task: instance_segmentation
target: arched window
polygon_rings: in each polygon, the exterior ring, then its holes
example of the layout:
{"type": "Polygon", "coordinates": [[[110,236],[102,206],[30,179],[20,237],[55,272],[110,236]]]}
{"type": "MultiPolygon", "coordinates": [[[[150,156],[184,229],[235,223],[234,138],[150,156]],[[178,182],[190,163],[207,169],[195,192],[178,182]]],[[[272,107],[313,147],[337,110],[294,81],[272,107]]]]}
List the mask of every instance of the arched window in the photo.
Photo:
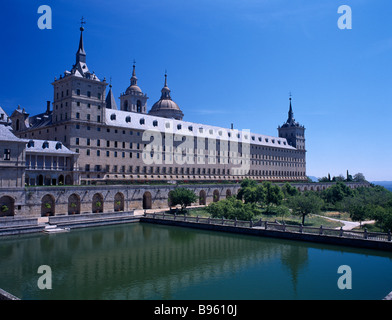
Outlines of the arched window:
{"type": "Polygon", "coordinates": [[[55,213],[55,200],[53,196],[49,194],[46,194],[41,200],[41,216],[53,216],[55,213]]]}
{"type": "Polygon", "coordinates": [[[97,193],[95,194],[94,195],[92,201],[92,212],[95,213],[99,213],[103,212],[103,206],[104,204],[103,197],[101,194],[97,193]]]}
{"type": "Polygon", "coordinates": [[[137,112],[140,113],[142,112],[141,101],[139,100],[137,100],[137,112]]]}
{"type": "Polygon", "coordinates": [[[124,107],[124,111],[128,111],[128,102],[126,99],[124,102],[123,109],[124,107]]]}
{"type": "Polygon", "coordinates": [[[121,193],[119,192],[115,194],[114,201],[114,211],[124,211],[124,195],[121,193]]]}
{"type": "Polygon", "coordinates": [[[14,216],[14,200],[12,197],[6,196],[4,196],[0,198],[0,217],[7,216],[14,216]]]}
{"type": "Polygon", "coordinates": [[[199,194],[199,205],[206,205],[206,192],[203,190],[201,190],[199,194]]]}
{"type": "Polygon", "coordinates": [[[80,197],[76,194],[72,194],[68,199],[68,214],[80,214],[80,197]]]}
{"type": "Polygon", "coordinates": [[[143,195],[143,209],[151,209],[152,207],[152,198],[151,193],[147,191],[143,195]]]}

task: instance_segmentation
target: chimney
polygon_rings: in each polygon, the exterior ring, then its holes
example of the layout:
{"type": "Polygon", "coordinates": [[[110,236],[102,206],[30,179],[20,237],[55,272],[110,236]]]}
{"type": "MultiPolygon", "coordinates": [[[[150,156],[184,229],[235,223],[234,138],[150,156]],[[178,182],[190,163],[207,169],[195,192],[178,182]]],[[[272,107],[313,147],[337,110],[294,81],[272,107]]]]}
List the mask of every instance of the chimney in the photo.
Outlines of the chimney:
{"type": "Polygon", "coordinates": [[[50,108],[51,102],[49,101],[47,101],[47,107],[46,112],[47,114],[50,113],[50,108]]]}

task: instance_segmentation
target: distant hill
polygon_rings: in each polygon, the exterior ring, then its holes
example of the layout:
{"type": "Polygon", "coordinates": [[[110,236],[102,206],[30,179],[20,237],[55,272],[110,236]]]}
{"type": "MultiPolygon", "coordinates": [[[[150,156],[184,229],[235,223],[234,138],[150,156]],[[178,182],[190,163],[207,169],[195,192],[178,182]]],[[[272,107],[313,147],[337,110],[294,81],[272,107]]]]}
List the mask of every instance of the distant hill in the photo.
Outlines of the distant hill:
{"type": "Polygon", "coordinates": [[[373,182],[373,184],[382,186],[391,191],[392,191],[392,181],[371,181],[372,184],[373,182]]]}
{"type": "Polygon", "coordinates": [[[318,180],[319,178],[312,176],[308,176],[308,178],[309,178],[314,182],[318,182],[318,180]]]}

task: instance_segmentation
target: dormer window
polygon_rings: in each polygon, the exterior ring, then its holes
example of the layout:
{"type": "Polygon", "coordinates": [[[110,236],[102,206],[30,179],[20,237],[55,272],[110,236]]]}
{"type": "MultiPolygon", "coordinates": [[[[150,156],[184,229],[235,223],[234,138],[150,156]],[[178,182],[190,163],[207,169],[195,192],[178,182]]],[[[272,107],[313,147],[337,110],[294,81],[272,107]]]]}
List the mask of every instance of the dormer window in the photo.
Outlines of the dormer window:
{"type": "Polygon", "coordinates": [[[178,124],[177,127],[178,130],[181,130],[182,129],[182,125],[180,124],[178,124]]]}
{"type": "Polygon", "coordinates": [[[57,142],[56,144],[56,148],[55,146],[56,150],[61,149],[62,149],[62,143],[61,142],[57,142]]]}
{"type": "Polygon", "coordinates": [[[189,126],[188,129],[189,131],[193,131],[193,127],[191,126],[189,126]]]}
{"type": "Polygon", "coordinates": [[[116,120],[116,114],[111,114],[110,119],[112,120],[116,120]]]}
{"type": "Polygon", "coordinates": [[[153,121],[153,126],[156,127],[158,126],[158,121],[156,120],[153,121]]]}
{"type": "Polygon", "coordinates": [[[141,125],[144,125],[145,123],[145,119],[143,118],[141,119],[139,120],[141,121],[139,121],[141,125]]]}
{"type": "Polygon", "coordinates": [[[126,119],[125,119],[127,123],[131,122],[131,117],[129,116],[127,116],[126,119]]]}
{"type": "Polygon", "coordinates": [[[27,145],[28,148],[34,147],[34,141],[32,140],[30,140],[27,145]]]}
{"type": "Polygon", "coordinates": [[[49,148],[49,142],[47,141],[45,141],[42,146],[43,149],[48,148],[49,148]]]}

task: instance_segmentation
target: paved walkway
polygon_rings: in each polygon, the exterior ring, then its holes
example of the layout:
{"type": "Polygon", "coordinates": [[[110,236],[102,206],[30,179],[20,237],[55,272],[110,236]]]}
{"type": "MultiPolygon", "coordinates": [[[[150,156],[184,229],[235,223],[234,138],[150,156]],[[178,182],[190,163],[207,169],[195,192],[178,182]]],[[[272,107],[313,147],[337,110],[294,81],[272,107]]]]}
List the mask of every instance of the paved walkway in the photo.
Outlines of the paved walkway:
{"type": "MultiPolygon", "coordinates": [[[[361,225],[359,224],[361,223],[357,222],[349,221],[332,218],[324,216],[317,215],[317,216],[334,221],[336,221],[340,222],[344,224],[342,227],[343,230],[351,230],[361,225]]],[[[373,220],[370,221],[363,221],[362,224],[372,224],[376,222],[373,220]]],[[[338,227],[334,229],[340,229],[340,227],[338,227]]]]}

